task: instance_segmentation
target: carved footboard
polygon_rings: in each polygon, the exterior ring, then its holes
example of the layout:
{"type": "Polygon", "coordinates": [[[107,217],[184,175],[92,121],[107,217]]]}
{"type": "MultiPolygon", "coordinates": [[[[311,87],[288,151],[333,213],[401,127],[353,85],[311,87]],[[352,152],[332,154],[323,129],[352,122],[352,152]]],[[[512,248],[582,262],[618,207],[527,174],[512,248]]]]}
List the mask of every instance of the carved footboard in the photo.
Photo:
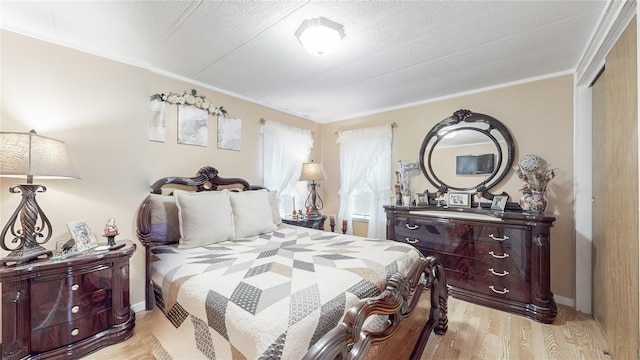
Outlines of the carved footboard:
{"type": "MultiPolygon", "coordinates": [[[[388,280],[386,288],[378,297],[363,299],[351,308],[345,316],[343,322],[323,336],[305,355],[304,360],[365,359],[371,347],[376,344],[385,343],[385,348],[390,349],[390,354],[385,355],[377,353],[376,358],[392,359],[392,353],[402,346],[394,346],[393,342],[401,342],[399,338],[390,339],[403,325],[402,321],[412,315],[416,308],[422,294],[426,292],[430,292],[430,306],[428,319],[421,330],[409,359],[414,360],[420,359],[429,336],[432,331],[438,334],[442,334],[447,330],[448,324],[447,309],[448,293],[443,264],[434,257],[429,256],[416,262],[406,278],[396,273],[388,280]],[[365,320],[374,315],[389,316],[385,325],[374,331],[365,330],[365,320]],[[420,280],[424,273],[424,281],[420,280]]],[[[422,314],[416,314],[419,318],[422,314]]]]}

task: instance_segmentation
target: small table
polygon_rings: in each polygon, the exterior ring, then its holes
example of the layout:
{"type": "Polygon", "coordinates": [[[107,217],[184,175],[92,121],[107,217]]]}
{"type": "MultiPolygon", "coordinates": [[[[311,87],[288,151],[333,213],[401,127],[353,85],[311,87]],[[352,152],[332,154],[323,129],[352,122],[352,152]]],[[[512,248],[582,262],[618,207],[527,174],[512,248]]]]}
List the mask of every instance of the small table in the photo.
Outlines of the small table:
{"type": "Polygon", "coordinates": [[[125,246],[115,250],[98,252],[92,251],[58,261],[48,259],[36,259],[24,264],[0,267],[0,281],[2,285],[2,340],[1,359],[29,359],[36,358],[77,359],[103,347],[123,341],[132,335],[135,322],[135,314],[130,308],[130,277],[129,260],[137,246],[129,240],[118,241],[125,246]]]}
{"type": "Polygon", "coordinates": [[[324,224],[326,220],[327,216],[326,215],[322,215],[317,217],[309,217],[295,218],[295,219],[290,216],[286,216],[282,218],[283,223],[291,225],[299,226],[309,228],[320,230],[324,230],[324,224]]]}

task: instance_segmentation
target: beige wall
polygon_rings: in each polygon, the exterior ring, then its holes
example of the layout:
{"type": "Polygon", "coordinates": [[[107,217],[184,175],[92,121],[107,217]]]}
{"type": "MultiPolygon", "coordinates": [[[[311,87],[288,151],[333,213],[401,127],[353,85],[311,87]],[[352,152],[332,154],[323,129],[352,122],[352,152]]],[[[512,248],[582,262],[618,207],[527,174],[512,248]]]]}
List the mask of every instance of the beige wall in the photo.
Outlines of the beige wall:
{"type": "MultiPolygon", "coordinates": [[[[323,162],[329,178],[319,188],[325,203],[324,214],[337,214],[339,178],[339,150],[334,132],[395,121],[393,160],[416,160],[423,137],[434,124],[461,108],[491,115],[505,123],[516,140],[516,158],[529,153],[538,154],[560,169],[549,190],[550,210],[559,216],[552,233],[552,289],[556,295],[573,298],[575,277],[574,238],[573,231],[572,76],[564,76],[359,118],[322,125],[128,65],[7,32],[2,30],[1,55],[1,131],[27,131],[32,128],[40,133],[66,142],[71,160],[82,180],[41,181],[48,189],[46,193],[38,195],[38,201],[50,219],[54,229],[53,239],[45,246],[51,249],[56,241],[67,240],[66,221],[84,219],[99,236],[106,219],[115,216],[121,233],[117,239],[135,239],[135,211],[147,193],[149,184],[161,177],[191,175],[204,164],[218,167],[222,176],[244,177],[254,184],[262,182],[261,144],[258,121],[261,117],[313,130],[315,143],[311,157],[323,162]],[[175,107],[167,107],[167,142],[159,143],[147,141],[148,97],[152,93],[188,90],[194,88],[217,106],[223,105],[233,116],[242,118],[242,151],[219,150],[216,145],[216,119],[210,116],[209,147],[200,147],[176,144],[175,107]]],[[[132,262],[132,304],[143,301],[144,256],[140,243],[132,262]]],[[[0,178],[0,224],[4,224],[19,202],[19,195],[8,193],[8,187],[18,181],[0,178]]],[[[517,199],[519,183],[511,173],[495,191],[506,191],[517,199]]],[[[413,190],[433,190],[419,172],[412,178],[413,190]]]]}
{"type": "MultiPolygon", "coordinates": [[[[340,131],[394,122],[399,125],[394,131],[392,160],[396,171],[398,161],[417,161],[421,144],[428,131],[437,123],[459,109],[467,109],[492,116],[504,123],[511,132],[516,144],[516,161],[526,154],[537,154],[558,168],[557,177],[549,185],[549,212],[553,212],[558,218],[552,231],[551,264],[551,288],[555,295],[567,298],[567,302],[574,298],[575,278],[575,249],[573,203],[573,76],[562,76],[445,100],[378,114],[327,124],[322,127],[324,165],[329,179],[325,185],[326,202],[324,213],[337,213],[339,181],[339,147],[336,143],[336,131],[340,131]]],[[[519,189],[521,184],[512,171],[492,192],[497,193],[505,191],[512,197],[508,201],[517,201],[520,196],[519,189]]],[[[437,190],[418,172],[412,176],[412,192],[433,191],[437,190]]]]}

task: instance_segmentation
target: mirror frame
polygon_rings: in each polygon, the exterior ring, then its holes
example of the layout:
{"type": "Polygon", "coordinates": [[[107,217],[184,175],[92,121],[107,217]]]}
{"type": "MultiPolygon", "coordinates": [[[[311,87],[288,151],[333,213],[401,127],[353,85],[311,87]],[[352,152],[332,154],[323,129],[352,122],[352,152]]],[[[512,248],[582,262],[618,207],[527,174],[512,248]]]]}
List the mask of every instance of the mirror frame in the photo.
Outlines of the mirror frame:
{"type": "Polygon", "coordinates": [[[460,109],[453,113],[453,115],[444,119],[435,125],[427,134],[422,143],[419,154],[419,166],[423,174],[432,185],[436,187],[438,192],[444,194],[450,189],[462,191],[474,190],[477,192],[482,192],[484,197],[491,200],[494,196],[488,191],[500,182],[509,172],[513,165],[515,154],[515,148],[512,135],[503,123],[493,117],[483,114],[471,112],[470,110],[460,109]],[[491,175],[478,184],[467,187],[455,187],[446,183],[436,176],[432,169],[431,158],[434,149],[439,142],[450,132],[455,130],[471,130],[481,132],[492,141],[498,150],[498,159],[494,170],[491,175]],[[507,147],[506,151],[502,151],[502,148],[495,136],[491,132],[496,131],[503,137],[507,147]],[[487,129],[483,129],[475,127],[459,127],[464,124],[472,125],[474,123],[482,123],[488,125],[487,129]],[[506,165],[500,173],[498,173],[501,167],[505,152],[507,156],[506,165]],[[425,164],[425,154],[428,150],[428,164],[425,164]],[[453,129],[446,129],[452,126],[457,126],[453,129]],[[432,142],[429,149],[426,147],[432,142]]]}

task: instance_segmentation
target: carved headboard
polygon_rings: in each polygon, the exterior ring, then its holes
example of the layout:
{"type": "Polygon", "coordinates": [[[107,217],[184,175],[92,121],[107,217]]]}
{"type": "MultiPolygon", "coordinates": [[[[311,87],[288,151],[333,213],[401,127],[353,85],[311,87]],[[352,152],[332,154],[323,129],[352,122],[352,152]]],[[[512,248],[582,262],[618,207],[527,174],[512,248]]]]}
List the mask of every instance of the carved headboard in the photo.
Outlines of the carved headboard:
{"type": "Polygon", "coordinates": [[[226,189],[238,191],[265,189],[261,186],[251,185],[245,180],[240,178],[225,178],[218,176],[218,170],[210,166],[205,166],[198,171],[195,177],[168,177],[162,178],[153,183],[150,188],[151,195],[147,196],[139,208],[137,220],[137,235],[141,243],[146,247],[177,242],[176,234],[177,228],[177,210],[173,198],[169,197],[173,192],[163,192],[165,186],[170,189],[184,189],[196,192],[207,191],[215,191],[226,189]]]}

